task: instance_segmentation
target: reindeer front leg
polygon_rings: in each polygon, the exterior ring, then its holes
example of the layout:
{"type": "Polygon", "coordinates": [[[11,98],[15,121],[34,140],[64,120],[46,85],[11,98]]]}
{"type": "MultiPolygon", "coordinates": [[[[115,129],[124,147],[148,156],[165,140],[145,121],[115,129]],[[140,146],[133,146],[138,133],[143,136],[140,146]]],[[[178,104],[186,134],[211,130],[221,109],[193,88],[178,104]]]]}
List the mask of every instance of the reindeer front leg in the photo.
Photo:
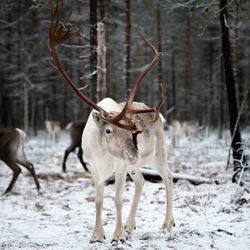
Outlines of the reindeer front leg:
{"type": "Polygon", "coordinates": [[[126,241],[126,237],[124,228],[122,224],[122,213],[123,197],[123,193],[124,185],[126,178],[127,174],[126,167],[124,166],[117,168],[115,179],[115,186],[116,190],[115,201],[116,210],[117,214],[116,215],[116,227],[114,233],[112,242],[113,241],[119,241],[124,242],[126,241]]]}
{"type": "Polygon", "coordinates": [[[136,227],[135,217],[139,201],[142,191],[143,186],[145,182],[145,181],[142,175],[139,170],[136,170],[129,172],[129,174],[135,185],[135,188],[133,201],[128,217],[124,229],[125,227],[126,233],[127,231],[130,235],[136,227]]]}
{"type": "Polygon", "coordinates": [[[103,181],[100,185],[95,182],[96,195],[95,199],[96,211],[96,221],[94,231],[91,238],[90,243],[99,242],[103,242],[103,239],[105,239],[104,232],[102,224],[102,215],[103,197],[104,187],[104,183],[103,181]]]}

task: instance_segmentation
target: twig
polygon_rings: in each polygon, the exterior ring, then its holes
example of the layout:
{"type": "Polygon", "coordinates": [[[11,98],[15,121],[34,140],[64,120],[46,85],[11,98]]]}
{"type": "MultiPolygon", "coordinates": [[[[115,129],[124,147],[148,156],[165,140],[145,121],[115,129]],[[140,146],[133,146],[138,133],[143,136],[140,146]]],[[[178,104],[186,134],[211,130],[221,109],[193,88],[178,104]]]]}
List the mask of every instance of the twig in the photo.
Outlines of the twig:
{"type": "Polygon", "coordinates": [[[198,211],[194,208],[191,207],[186,200],[184,200],[186,204],[191,210],[192,211],[196,213],[198,213],[198,211]]]}
{"type": "Polygon", "coordinates": [[[173,111],[174,111],[175,107],[174,106],[172,107],[166,111],[165,115],[167,116],[168,115],[173,111]]]}
{"type": "Polygon", "coordinates": [[[223,229],[219,229],[221,228],[217,229],[217,232],[221,232],[225,233],[229,235],[233,235],[234,234],[230,232],[223,229]]]}

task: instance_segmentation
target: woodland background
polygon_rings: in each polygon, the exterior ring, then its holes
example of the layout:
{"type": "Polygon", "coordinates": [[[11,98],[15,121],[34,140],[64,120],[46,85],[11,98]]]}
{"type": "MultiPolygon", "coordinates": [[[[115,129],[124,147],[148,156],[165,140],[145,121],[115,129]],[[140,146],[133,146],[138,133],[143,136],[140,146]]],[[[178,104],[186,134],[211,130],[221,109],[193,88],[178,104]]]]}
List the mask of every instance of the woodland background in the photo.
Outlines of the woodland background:
{"type": "MultiPolygon", "coordinates": [[[[166,94],[168,98],[161,110],[164,116],[172,106],[176,109],[167,117],[169,121],[171,116],[183,120],[197,120],[201,125],[219,128],[220,133],[229,126],[228,106],[221,48],[221,32],[219,14],[219,0],[208,1],[200,0],[164,0],[154,1],[150,0],[136,1],[75,0],[71,1],[65,0],[62,16],[65,17],[72,10],[71,24],[75,27],[83,26],[81,33],[59,48],[59,54],[65,69],[77,85],[84,89],[84,93],[91,99],[96,101],[96,48],[97,44],[96,29],[96,24],[101,21],[105,23],[107,54],[107,95],[118,101],[123,101],[127,96],[128,89],[132,87],[138,75],[153,58],[152,52],[138,36],[135,27],[139,27],[150,42],[163,52],[162,60],[143,80],[135,99],[146,103],[150,106],[157,105],[160,97],[159,88],[159,83],[163,83],[166,94]]],[[[1,42],[0,51],[0,127],[12,126],[23,128],[30,134],[36,134],[38,129],[44,129],[44,119],[60,121],[62,127],[72,120],[87,118],[90,111],[89,107],[79,99],[75,95],[62,78],[48,63],[51,58],[46,47],[50,22],[50,0],[23,0],[15,1],[1,0],[0,17],[1,42]]],[[[250,81],[250,16],[249,12],[250,2],[245,0],[228,1],[227,10],[229,16],[227,26],[230,32],[231,54],[238,104],[240,108],[250,81]]],[[[240,120],[243,127],[250,124],[250,100],[249,95],[240,120]]]]}

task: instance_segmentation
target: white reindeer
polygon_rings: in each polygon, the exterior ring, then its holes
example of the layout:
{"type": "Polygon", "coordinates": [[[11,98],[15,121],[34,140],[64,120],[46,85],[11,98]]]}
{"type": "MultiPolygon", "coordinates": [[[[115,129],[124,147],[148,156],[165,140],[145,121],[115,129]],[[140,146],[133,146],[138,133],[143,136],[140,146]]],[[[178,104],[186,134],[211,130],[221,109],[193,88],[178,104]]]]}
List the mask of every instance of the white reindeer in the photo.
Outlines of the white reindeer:
{"type": "Polygon", "coordinates": [[[174,149],[176,147],[180,145],[179,144],[180,137],[183,131],[182,126],[182,125],[178,120],[173,120],[171,123],[170,127],[169,125],[169,132],[171,136],[171,144],[174,149]]]}
{"type": "Polygon", "coordinates": [[[171,136],[171,144],[173,148],[178,147],[181,135],[184,133],[189,137],[194,137],[198,135],[198,133],[199,123],[196,121],[185,121],[181,122],[177,120],[173,120],[170,125],[169,128],[169,132],[171,136]]]}
{"type": "Polygon", "coordinates": [[[54,143],[59,140],[61,128],[60,126],[60,122],[56,121],[53,121],[45,120],[45,126],[49,136],[49,140],[54,143]]]}
{"type": "Polygon", "coordinates": [[[197,121],[192,121],[192,120],[190,121],[183,121],[182,124],[182,128],[184,133],[188,136],[197,136],[198,132],[199,124],[197,121]]]}
{"type": "Polygon", "coordinates": [[[170,231],[174,225],[174,221],[172,213],[172,176],[168,166],[165,139],[163,127],[161,120],[159,118],[159,110],[165,99],[162,88],[162,99],[159,105],[155,108],[150,108],[142,103],[133,102],[136,91],[145,74],[159,61],[161,55],[146,39],[142,34],[138,31],[145,42],[153,51],[155,56],[152,62],[138,78],[132,90],[126,103],[118,103],[107,97],[97,104],[94,103],[81,93],[63,69],[60,62],[56,48],[56,45],[60,44],[79,33],[81,29],[79,29],[75,32],[62,32],[64,26],[69,19],[69,17],[59,26],[57,25],[60,17],[61,9],[59,10],[57,1],[57,6],[54,12],[52,8],[51,24],[47,46],[54,60],[53,67],[59,71],[74,91],[80,98],[94,109],[90,114],[82,136],[82,147],[86,157],[89,161],[96,192],[95,202],[96,206],[96,221],[93,233],[90,242],[103,242],[104,238],[104,232],[102,224],[102,214],[104,183],[115,171],[115,185],[116,227],[113,236],[113,241],[126,241],[126,236],[125,231],[132,233],[136,226],[135,217],[138,204],[141,195],[144,179],[139,169],[150,161],[158,171],[163,180],[166,190],[166,215],[163,223],[162,228],[170,231]],[[135,191],[131,209],[124,227],[122,223],[122,198],[124,185],[127,173],[130,175],[135,185],[135,191]]]}

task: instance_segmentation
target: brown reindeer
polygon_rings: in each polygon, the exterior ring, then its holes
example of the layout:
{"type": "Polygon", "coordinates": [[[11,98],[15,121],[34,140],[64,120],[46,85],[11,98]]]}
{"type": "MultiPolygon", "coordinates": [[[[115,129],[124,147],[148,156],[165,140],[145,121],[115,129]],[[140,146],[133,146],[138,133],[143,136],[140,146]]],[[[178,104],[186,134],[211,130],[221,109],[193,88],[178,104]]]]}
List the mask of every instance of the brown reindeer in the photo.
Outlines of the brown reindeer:
{"type": "Polygon", "coordinates": [[[53,59],[54,63],[50,63],[64,78],[77,95],[93,109],[89,117],[82,136],[82,148],[89,163],[89,166],[95,186],[96,195],[95,199],[96,209],[96,221],[94,230],[90,242],[103,242],[104,238],[104,232],[102,224],[102,211],[104,186],[105,180],[115,172],[115,187],[116,227],[113,236],[113,241],[126,241],[126,236],[125,231],[132,233],[136,226],[135,217],[144,182],[144,179],[139,169],[150,162],[158,171],[163,180],[166,190],[166,214],[163,222],[162,229],[171,230],[174,224],[174,220],[172,212],[172,175],[168,167],[165,138],[162,121],[159,119],[159,110],[166,99],[161,84],[162,98],[158,106],[154,108],[150,108],[143,103],[134,102],[134,98],[138,87],[144,77],[160,59],[161,55],[138,29],[138,33],[144,41],[152,50],[154,54],[153,60],[139,76],[134,86],[131,90],[127,101],[123,103],[118,103],[109,97],[96,104],[86,97],[76,86],[64,70],[60,62],[56,46],[64,42],[75,35],[79,33],[81,29],[71,33],[71,27],[64,31],[71,14],[59,26],[59,21],[62,10],[62,3],[60,9],[58,0],[55,11],[53,0],[51,2],[51,23],[47,45],[49,51],[53,59]],[[134,196],[131,208],[125,226],[122,223],[122,199],[124,185],[127,174],[128,173],[134,182],[135,186],[134,196]]]}
{"type": "Polygon", "coordinates": [[[5,192],[6,193],[10,192],[12,189],[18,177],[21,172],[21,168],[17,165],[19,164],[23,166],[30,172],[33,177],[35,181],[38,192],[39,192],[40,186],[39,182],[34,169],[33,164],[28,161],[25,155],[24,150],[25,135],[24,131],[21,130],[16,128],[4,128],[0,129],[0,159],[4,162],[10,167],[13,172],[13,177],[8,187],[5,192]]]}
{"type": "Polygon", "coordinates": [[[66,172],[66,162],[69,154],[77,148],[78,148],[78,157],[83,167],[87,172],[88,170],[88,169],[84,161],[83,160],[83,152],[81,146],[81,137],[86,124],[86,121],[82,120],[78,120],[73,122],[72,122],[67,125],[66,128],[70,132],[71,142],[70,146],[65,150],[65,152],[62,166],[63,172],[66,172]]]}

